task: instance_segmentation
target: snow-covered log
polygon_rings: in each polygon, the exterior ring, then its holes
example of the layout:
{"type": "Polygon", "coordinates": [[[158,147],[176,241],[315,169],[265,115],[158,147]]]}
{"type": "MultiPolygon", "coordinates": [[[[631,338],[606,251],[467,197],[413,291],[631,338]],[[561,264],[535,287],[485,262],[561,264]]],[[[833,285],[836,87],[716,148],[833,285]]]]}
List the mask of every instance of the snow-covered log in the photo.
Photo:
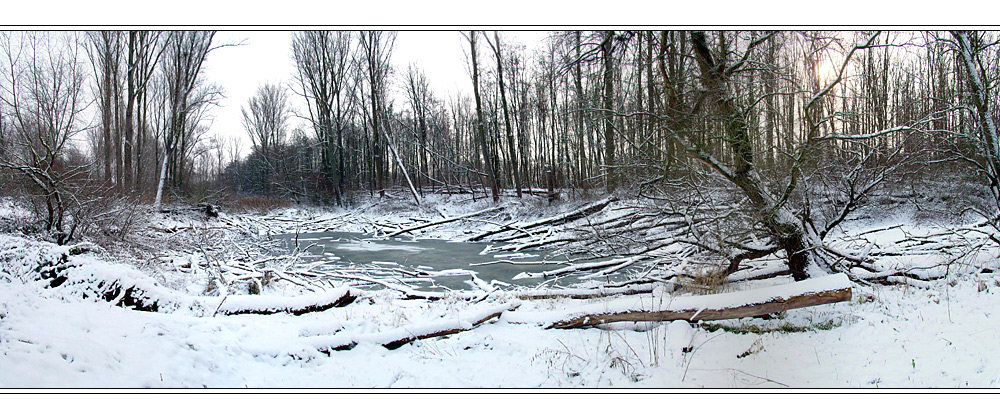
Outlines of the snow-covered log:
{"type": "Polygon", "coordinates": [[[525,230],[541,226],[559,224],[571,222],[591,215],[600,211],[613,202],[618,200],[612,196],[575,210],[570,212],[539,220],[519,225],[507,225],[497,229],[480,234],[469,239],[471,241],[479,241],[491,236],[513,230],[525,230]]]}
{"type": "Polygon", "coordinates": [[[524,272],[515,276],[514,280],[529,278],[545,278],[556,277],[584,271],[590,271],[605,268],[607,269],[582,277],[588,279],[607,275],[624,268],[637,262],[651,257],[639,255],[634,257],[621,258],[603,261],[587,263],[573,264],[559,269],[546,271],[538,273],[530,273],[524,272]]]}
{"type": "Polygon", "coordinates": [[[387,235],[387,237],[393,237],[401,234],[424,229],[430,227],[443,224],[450,223],[472,217],[478,216],[495,211],[500,210],[500,207],[494,207],[463,215],[430,222],[407,228],[398,230],[387,235]]]}
{"type": "Polygon", "coordinates": [[[652,283],[634,284],[618,287],[580,288],[535,290],[512,293],[519,299],[525,300],[542,299],[555,299],[559,298],[578,299],[590,299],[620,295],[631,295],[652,292],[660,283],[652,283]]]}
{"type": "Polygon", "coordinates": [[[228,296],[219,304],[217,313],[225,315],[290,313],[296,315],[323,311],[336,307],[343,307],[355,301],[362,292],[349,288],[338,288],[326,292],[292,297],[278,296],[243,295],[228,296]]]}
{"type": "Polygon", "coordinates": [[[595,326],[619,321],[638,322],[684,320],[689,321],[730,319],[757,316],[798,308],[847,301],[852,298],[852,284],[844,273],[782,285],[746,291],[703,296],[691,296],[659,301],[643,301],[627,300],[591,304],[569,312],[560,311],[510,314],[504,317],[508,322],[521,323],[541,323],[550,328],[575,328],[595,326]]]}
{"type": "Polygon", "coordinates": [[[520,301],[513,301],[502,304],[478,307],[459,313],[457,317],[419,324],[396,328],[386,331],[367,334],[351,334],[347,332],[342,332],[329,337],[317,337],[309,341],[320,351],[328,354],[336,350],[350,350],[360,343],[375,343],[391,350],[396,349],[406,344],[417,340],[443,336],[470,330],[492,319],[497,318],[506,311],[510,311],[520,306],[520,301]]]}
{"type": "Polygon", "coordinates": [[[185,305],[190,300],[172,290],[159,285],[156,281],[133,267],[99,260],[93,254],[98,248],[89,242],[70,246],[54,246],[50,244],[34,243],[18,238],[2,237],[12,249],[22,251],[7,257],[7,261],[0,261],[0,271],[9,272],[13,278],[36,278],[57,294],[71,294],[87,299],[100,299],[118,306],[152,312],[176,309],[185,305]]]}

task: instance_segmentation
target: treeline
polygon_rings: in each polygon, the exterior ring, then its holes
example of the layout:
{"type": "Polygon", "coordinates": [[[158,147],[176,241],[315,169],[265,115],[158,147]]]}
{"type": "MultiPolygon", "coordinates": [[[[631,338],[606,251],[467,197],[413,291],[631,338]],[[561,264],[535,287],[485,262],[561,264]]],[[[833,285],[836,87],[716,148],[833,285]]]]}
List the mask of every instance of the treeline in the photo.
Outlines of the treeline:
{"type": "MultiPolygon", "coordinates": [[[[252,156],[239,164],[239,184],[245,191],[298,197],[321,202],[337,202],[345,191],[368,191],[375,195],[390,186],[423,190],[478,191],[495,197],[502,192],[519,195],[524,191],[589,190],[612,191],[620,187],[635,188],[647,181],[676,180],[688,174],[697,159],[673,139],[679,133],[726,162],[738,158],[726,147],[727,123],[713,116],[691,33],[672,31],[583,31],[553,32],[532,51],[506,38],[502,32],[463,31],[471,93],[440,97],[419,67],[390,68],[395,35],[390,32],[304,32],[293,35],[293,51],[298,72],[289,90],[306,98],[311,129],[273,144],[285,144],[285,153],[265,140],[255,141],[252,156]],[[276,183],[251,181],[269,179],[269,173],[281,173],[276,183]]],[[[808,161],[790,153],[815,137],[826,141],[808,157],[848,159],[863,151],[880,150],[865,163],[889,159],[906,160],[912,173],[923,164],[980,159],[975,118],[970,113],[969,83],[951,34],[931,32],[723,32],[705,33],[705,44],[718,67],[706,70],[721,72],[747,129],[748,151],[757,171],[783,173],[808,161]],[[852,53],[852,47],[873,37],[871,44],[852,53]]],[[[976,33],[978,48],[989,48],[993,33],[976,33]]],[[[262,86],[256,102],[281,86],[262,86]]],[[[248,125],[251,138],[261,137],[248,125]]]]}
{"type": "MultiPolygon", "coordinates": [[[[288,84],[263,84],[242,110],[250,150],[244,151],[238,138],[208,137],[210,115],[223,90],[203,76],[202,66],[220,46],[213,31],[105,31],[81,33],[16,32],[3,34],[4,65],[0,114],[0,163],[4,191],[20,190],[32,197],[49,230],[67,239],[84,208],[77,196],[84,192],[133,200],[197,200],[231,194],[249,194],[319,203],[341,203],[353,193],[383,194],[392,187],[410,190],[417,201],[425,191],[470,192],[497,199],[506,194],[625,190],[654,198],[679,192],[690,195],[718,185],[738,193],[760,212],[805,212],[812,193],[855,207],[888,177],[918,179],[938,164],[978,179],[984,187],[997,184],[996,148],[987,129],[997,101],[997,34],[988,32],[656,31],[553,31],[531,51],[497,31],[462,31],[470,91],[442,98],[419,67],[393,68],[396,32],[309,31],[293,33],[290,47],[296,70],[288,84]],[[293,96],[303,97],[307,109],[291,110],[293,96]],[[305,117],[306,126],[293,128],[294,113],[305,117]]],[[[822,218],[827,222],[845,218],[845,208],[835,208],[822,218]]],[[[768,230],[781,229],[776,218],[768,230]]]]}

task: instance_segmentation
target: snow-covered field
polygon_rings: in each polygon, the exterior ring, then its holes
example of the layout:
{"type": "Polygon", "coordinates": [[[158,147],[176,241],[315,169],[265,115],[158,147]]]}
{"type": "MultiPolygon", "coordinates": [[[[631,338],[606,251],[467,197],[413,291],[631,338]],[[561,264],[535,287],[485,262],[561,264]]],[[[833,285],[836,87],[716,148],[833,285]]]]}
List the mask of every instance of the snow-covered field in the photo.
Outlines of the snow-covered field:
{"type": "MultiPolygon", "coordinates": [[[[421,339],[392,351],[364,338],[444,324],[465,325],[469,314],[514,302],[508,295],[477,301],[453,298],[436,301],[402,299],[392,290],[369,291],[351,305],[302,314],[220,315],[224,296],[200,296],[211,273],[195,270],[173,272],[155,264],[144,265],[111,252],[69,255],[69,249],[9,234],[0,234],[0,371],[0,388],[551,388],[994,388],[1000,386],[1000,275],[989,273],[933,281],[926,287],[853,285],[852,301],[792,310],[777,318],[705,322],[699,326],[680,321],[627,328],[545,329],[543,323],[531,322],[530,314],[598,307],[646,307],[676,297],[665,290],[629,297],[593,299],[542,299],[517,301],[518,308],[474,329],[439,338],[421,339]],[[88,295],[87,283],[104,279],[162,294],[177,305],[154,313],[131,310],[88,295]],[[66,285],[46,288],[34,270],[41,261],[57,260],[66,254],[66,285]],[[359,343],[350,350],[325,352],[327,342],[351,338],[359,343]]],[[[480,210],[491,203],[459,204],[444,198],[417,211],[373,207],[361,213],[285,211],[270,214],[274,226],[246,223],[255,229],[308,230],[308,221],[341,219],[336,229],[361,232],[374,221],[390,227],[418,218],[428,220],[480,210]]],[[[193,217],[153,215],[142,237],[167,239],[177,227],[202,223],[193,217]]],[[[461,239],[482,226],[474,221],[464,221],[420,234],[426,237],[461,239]]],[[[538,211],[531,208],[511,210],[511,217],[539,217],[566,211],[569,207],[538,211]]],[[[898,218],[855,226],[864,230],[901,223],[898,218]]],[[[8,204],[1,216],[9,218],[20,211],[8,204]]],[[[249,216],[223,215],[231,220],[249,220],[249,216]]],[[[268,289],[273,298],[287,289],[268,289]]],[[[217,220],[206,226],[221,227],[217,220]]]]}

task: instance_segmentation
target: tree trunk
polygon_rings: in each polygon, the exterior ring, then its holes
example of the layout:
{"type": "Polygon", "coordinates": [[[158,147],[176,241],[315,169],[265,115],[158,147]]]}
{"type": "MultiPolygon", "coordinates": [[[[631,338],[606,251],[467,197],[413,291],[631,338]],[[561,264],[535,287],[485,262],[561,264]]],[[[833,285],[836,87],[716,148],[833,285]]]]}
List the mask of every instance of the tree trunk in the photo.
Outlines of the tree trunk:
{"type": "Polygon", "coordinates": [[[162,162],[161,167],[154,203],[154,208],[158,211],[162,209],[162,201],[163,191],[165,186],[165,182],[167,177],[167,171],[168,157],[170,153],[169,149],[164,151],[164,158],[162,162]]]}
{"type": "Polygon", "coordinates": [[[606,31],[604,39],[600,46],[604,65],[603,80],[604,85],[603,104],[605,118],[604,119],[605,159],[607,192],[610,193],[614,192],[617,182],[616,178],[615,159],[615,140],[613,118],[613,105],[614,89],[612,51],[614,35],[614,31],[606,31]]]}
{"type": "Polygon", "coordinates": [[[591,327],[614,322],[659,322],[681,320],[690,322],[745,318],[765,315],[800,308],[840,302],[849,302],[852,298],[852,286],[846,275],[838,274],[832,276],[765,288],[719,295],[698,296],[678,299],[661,305],[668,307],[661,309],[637,310],[633,309],[604,311],[578,315],[553,322],[546,328],[566,329],[571,328],[591,327]],[[722,301],[727,302],[747,302],[740,304],[718,304],[722,301]]]}
{"type": "Polygon", "coordinates": [[[499,189],[496,170],[494,163],[495,159],[491,149],[486,138],[479,85],[478,59],[477,54],[476,31],[470,31],[469,39],[470,45],[470,53],[472,68],[472,74],[477,117],[476,122],[476,135],[480,145],[485,167],[486,167],[489,181],[489,187],[491,191],[494,203],[499,201],[499,189]]]}
{"type": "Polygon", "coordinates": [[[134,138],[134,113],[136,98],[135,80],[136,64],[136,31],[129,31],[129,36],[127,66],[127,92],[124,127],[124,142],[122,154],[123,160],[122,181],[122,188],[134,188],[132,176],[132,149],[134,138]]]}
{"type": "Polygon", "coordinates": [[[732,169],[723,165],[711,154],[690,143],[677,139],[688,152],[708,164],[740,189],[748,199],[751,206],[781,248],[785,250],[789,268],[794,278],[798,281],[808,278],[807,268],[812,262],[810,250],[814,248],[807,240],[802,221],[764,189],[764,185],[754,170],[752,147],[744,112],[737,107],[736,100],[727,89],[722,66],[715,62],[707,45],[704,32],[692,32],[691,37],[701,74],[700,79],[707,92],[706,102],[710,103],[712,112],[724,121],[725,141],[735,161],[732,169]]]}
{"type": "Polygon", "coordinates": [[[518,198],[522,198],[521,183],[521,178],[516,157],[516,151],[514,143],[514,137],[512,132],[511,123],[504,79],[502,51],[502,47],[498,33],[494,32],[496,44],[493,47],[497,62],[498,79],[505,126],[505,130],[508,149],[509,154],[508,165],[512,170],[516,192],[518,198]]]}
{"type": "Polygon", "coordinates": [[[952,34],[958,43],[963,64],[969,79],[968,85],[972,91],[972,100],[976,109],[981,141],[985,153],[987,182],[991,193],[998,209],[1000,209],[1000,139],[991,107],[989,87],[985,80],[985,73],[979,56],[974,47],[967,31],[953,31],[952,34]]]}

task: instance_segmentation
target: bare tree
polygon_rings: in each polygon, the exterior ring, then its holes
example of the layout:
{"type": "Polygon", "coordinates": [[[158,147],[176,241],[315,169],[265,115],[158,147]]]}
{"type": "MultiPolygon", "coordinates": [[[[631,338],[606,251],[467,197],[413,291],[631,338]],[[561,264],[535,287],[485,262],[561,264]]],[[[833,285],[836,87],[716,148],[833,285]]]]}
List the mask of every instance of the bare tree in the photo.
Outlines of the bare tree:
{"type": "Polygon", "coordinates": [[[351,57],[351,33],[342,31],[306,31],[293,34],[292,46],[297,72],[296,78],[302,90],[297,93],[306,99],[309,120],[313,128],[315,136],[321,144],[321,171],[328,188],[332,190],[335,200],[339,204],[344,191],[346,178],[344,133],[349,121],[349,83],[353,73],[351,57]]]}
{"type": "MultiPolygon", "coordinates": [[[[791,200],[803,179],[806,164],[820,153],[823,145],[835,140],[858,141],[885,136],[908,128],[904,127],[882,128],[874,132],[852,135],[835,133],[823,127],[831,120],[822,114],[822,102],[840,83],[853,55],[874,45],[878,33],[872,34],[848,49],[830,79],[815,85],[802,106],[802,120],[795,123],[804,130],[803,137],[782,153],[789,157],[789,169],[775,189],[767,186],[776,184],[762,179],[755,162],[754,139],[747,121],[748,112],[734,93],[735,77],[747,63],[754,49],[774,34],[769,32],[756,35],[747,40],[744,52],[731,54],[723,33],[718,34],[718,51],[712,51],[708,38],[704,32],[693,32],[689,35],[699,72],[698,77],[702,90],[693,105],[686,105],[688,110],[702,110],[721,125],[717,139],[722,147],[703,141],[695,141],[687,127],[693,123],[681,121],[685,113],[676,111],[665,126],[675,142],[693,158],[706,165],[740,191],[756,221],[761,224],[773,239],[777,247],[785,252],[790,272],[797,281],[809,277],[809,267],[818,262],[812,256],[823,249],[821,237],[844,218],[836,218],[822,229],[816,228],[808,213],[795,208],[791,200]],[[736,56],[736,61],[729,61],[730,55],[736,56]]],[[[872,188],[871,183],[862,188],[864,194],[872,188]]],[[[748,254],[758,254],[764,250],[748,250],[748,254]]],[[[661,70],[665,67],[661,54],[661,70]]],[[[856,205],[852,200],[847,206],[856,205]]]]}
{"type": "Polygon", "coordinates": [[[288,101],[288,93],[284,87],[274,83],[267,83],[260,85],[255,95],[249,99],[247,107],[241,107],[243,124],[250,138],[255,150],[259,155],[262,163],[261,171],[261,182],[266,195],[270,193],[271,175],[274,169],[274,156],[275,150],[285,140],[288,120],[291,114],[291,110],[288,101]]]}
{"type": "MultiPolygon", "coordinates": [[[[981,158],[966,157],[967,161],[973,164],[986,180],[997,211],[1000,211],[1000,136],[996,125],[992,95],[983,56],[988,54],[987,50],[989,43],[983,42],[984,34],[966,31],[952,31],[952,35],[955,41],[963,68],[969,79],[969,88],[971,92],[971,101],[975,111],[975,121],[979,131],[978,142],[981,158]]],[[[991,59],[995,60],[996,55],[991,59]]],[[[998,217],[995,213],[994,218],[998,217]]]]}
{"type": "Polygon", "coordinates": [[[55,33],[21,32],[16,34],[4,33],[1,41],[7,64],[4,72],[5,80],[2,99],[10,113],[13,132],[5,150],[0,153],[0,166],[16,171],[35,187],[38,197],[43,204],[46,229],[51,232],[58,243],[63,244],[72,239],[79,220],[70,218],[70,226],[67,232],[67,215],[78,204],[72,190],[73,178],[83,174],[83,168],[69,163],[66,156],[73,138],[83,130],[79,120],[86,105],[83,96],[85,78],[79,57],[81,45],[73,34],[55,33]]]}
{"type": "Polygon", "coordinates": [[[212,46],[215,31],[182,31],[171,33],[166,45],[164,71],[169,109],[167,113],[167,124],[163,146],[163,156],[154,207],[158,209],[162,207],[162,198],[170,164],[174,162],[174,167],[182,166],[179,161],[182,156],[177,153],[178,148],[183,151],[187,138],[197,124],[191,124],[191,117],[199,115],[191,111],[214,100],[218,96],[206,91],[199,97],[193,96],[197,89],[202,86],[201,73],[202,66],[209,52],[217,48],[212,46]]]}
{"type": "Polygon", "coordinates": [[[603,92],[604,130],[606,179],[607,193],[613,192],[617,184],[616,173],[617,175],[615,156],[615,130],[613,117],[614,113],[614,70],[615,66],[613,54],[615,31],[606,31],[600,45],[602,61],[604,65],[603,74],[603,92]]]}
{"type": "Polygon", "coordinates": [[[425,73],[413,65],[409,65],[406,76],[406,91],[409,102],[414,115],[417,144],[416,156],[418,173],[417,182],[418,188],[422,188],[422,178],[431,178],[428,152],[429,148],[429,143],[428,139],[429,133],[428,121],[431,117],[431,107],[434,99],[430,91],[429,83],[425,73]]]}
{"type": "Polygon", "coordinates": [[[513,175],[516,192],[518,198],[522,197],[522,189],[520,172],[517,163],[517,156],[512,129],[509,107],[507,99],[507,87],[504,81],[504,69],[503,46],[499,32],[494,31],[494,38],[495,42],[491,42],[487,37],[487,41],[494,53],[497,67],[497,74],[501,99],[501,105],[503,113],[505,130],[506,141],[508,149],[508,169],[513,175]]]}
{"type": "Polygon", "coordinates": [[[106,184],[111,185],[115,179],[115,174],[121,172],[121,138],[120,103],[122,88],[119,75],[121,71],[123,47],[123,33],[119,31],[95,31],[87,33],[87,51],[91,60],[95,82],[95,95],[99,105],[100,123],[100,136],[101,140],[98,151],[102,154],[104,167],[103,178],[106,184]]]}
{"type": "Polygon", "coordinates": [[[496,156],[491,145],[486,136],[485,123],[482,108],[482,102],[481,98],[477,47],[478,43],[477,31],[470,31],[466,36],[470,47],[469,54],[471,62],[471,73],[473,84],[473,89],[476,107],[476,137],[480,146],[484,164],[487,170],[489,185],[494,203],[499,201],[499,184],[497,172],[496,156]]]}
{"type": "Polygon", "coordinates": [[[163,37],[160,32],[152,31],[129,31],[126,62],[126,102],[124,126],[123,164],[124,170],[122,184],[133,189],[137,188],[141,182],[142,170],[141,155],[145,138],[146,116],[148,112],[146,97],[150,82],[160,57],[164,50],[163,37]]]}
{"type": "Polygon", "coordinates": [[[384,198],[388,164],[386,153],[387,149],[387,140],[384,135],[386,121],[388,114],[387,106],[388,86],[388,78],[391,71],[390,59],[395,44],[396,32],[374,31],[362,31],[359,35],[359,39],[366,77],[368,84],[368,90],[370,113],[368,117],[372,140],[370,144],[374,182],[373,187],[379,191],[379,196],[384,198]]]}

